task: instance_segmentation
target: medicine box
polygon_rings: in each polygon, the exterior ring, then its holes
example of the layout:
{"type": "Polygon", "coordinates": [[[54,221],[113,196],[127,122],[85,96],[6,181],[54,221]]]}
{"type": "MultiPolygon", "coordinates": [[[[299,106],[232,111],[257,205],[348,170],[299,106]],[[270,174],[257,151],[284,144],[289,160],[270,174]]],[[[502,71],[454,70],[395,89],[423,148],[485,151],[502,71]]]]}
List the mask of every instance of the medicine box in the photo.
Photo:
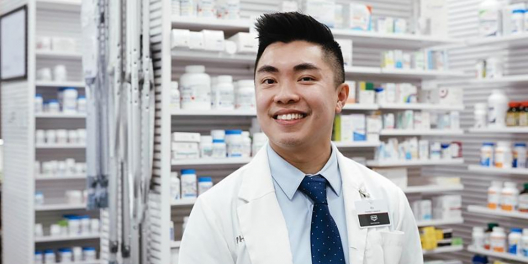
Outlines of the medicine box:
{"type": "Polygon", "coordinates": [[[192,49],[203,50],[204,48],[204,37],[202,32],[190,32],[190,37],[189,48],[192,49]]]}
{"type": "Polygon", "coordinates": [[[353,30],[364,31],[371,31],[372,11],[372,7],[368,5],[354,3],[350,3],[348,7],[348,14],[349,28],[353,30]]]}
{"type": "Polygon", "coordinates": [[[353,62],[353,44],[352,40],[348,39],[335,39],[335,41],[339,44],[341,48],[345,67],[351,67],[353,62]]]}
{"type": "Polygon", "coordinates": [[[243,32],[239,32],[227,40],[237,43],[236,44],[238,53],[257,53],[258,51],[258,41],[257,36],[251,33],[243,32]]]}
{"type": "Polygon", "coordinates": [[[402,188],[406,188],[408,185],[408,178],[407,169],[405,168],[389,168],[385,169],[376,168],[374,171],[385,177],[390,180],[399,187],[402,188]]]}
{"type": "Polygon", "coordinates": [[[196,159],[200,157],[200,153],[199,144],[201,138],[199,133],[174,132],[172,135],[172,145],[171,143],[172,151],[172,159],[196,159]]]}
{"type": "Polygon", "coordinates": [[[70,52],[72,53],[76,51],[76,43],[75,39],[71,38],[63,37],[53,37],[52,40],[52,50],[57,51],[66,52],[70,52]]]}
{"type": "Polygon", "coordinates": [[[335,1],[331,0],[304,0],[303,5],[304,13],[310,15],[321,23],[326,25],[331,28],[333,28],[335,24],[335,1]]]}
{"type": "Polygon", "coordinates": [[[204,50],[213,51],[224,51],[225,47],[224,41],[225,41],[224,35],[224,31],[214,30],[202,30],[203,37],[204,41],[204,50]]]}
{"type": "Polygon", "coordinates": [[[190,36],[190,30],[182,29],[173,29],[172,32],[172,37],[171,48],[181,47],[185,48],[189,48],[190,36]]]}
{"type": "Polygon", "coordinates": [[[348,116],[350,116],[351,120],[353,139],[353,141],[366,141],[366,124],[365,115],[363,114],[352,114],[348,116]]]}
{"type": "Polygon", "coordinates": [[[433,217],[436,219],[457,219],[462,217],[462,213],[461,208],[462,208],[461,195],[443,195],[445,196],[433,197],[433,217]]]}

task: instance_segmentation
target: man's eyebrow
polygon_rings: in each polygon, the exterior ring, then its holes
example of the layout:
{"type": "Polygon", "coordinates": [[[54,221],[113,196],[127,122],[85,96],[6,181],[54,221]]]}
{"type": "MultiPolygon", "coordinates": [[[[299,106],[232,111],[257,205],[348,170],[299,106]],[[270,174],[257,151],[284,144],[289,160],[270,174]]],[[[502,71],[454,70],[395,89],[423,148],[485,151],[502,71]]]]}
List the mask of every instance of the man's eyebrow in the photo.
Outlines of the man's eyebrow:
{"type": "Polygon", "coordinates": [[[294,67],[294,71],[297,72],[298,72],[306,70],[320,70],[320,68],[313,64],[309,63],[301,63],[303,64],[299,64],[295,66],[294,67]]]}
{"type": "Polygon", "coordinates": [[[264,65],[258,69],[257,72],[258,73],[276,73],[280,71],[276,68],[272,66],[268,65],[264,65]]]}

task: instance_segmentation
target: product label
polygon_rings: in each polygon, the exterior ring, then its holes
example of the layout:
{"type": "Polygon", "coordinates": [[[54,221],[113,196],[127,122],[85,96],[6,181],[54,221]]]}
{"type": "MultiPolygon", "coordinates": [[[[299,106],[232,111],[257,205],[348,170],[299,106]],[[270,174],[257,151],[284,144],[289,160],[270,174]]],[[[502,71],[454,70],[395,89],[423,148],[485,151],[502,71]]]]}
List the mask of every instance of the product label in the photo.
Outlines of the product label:
{"type": "Polygon", "coordinates": [[[219,91],[218,94],[218,108],[225,109],[233,109],[234,107],[234,93],[231,91],[219,91]]]}
{"type": "Polygon", "coordinates": [[[242,157],[243,151],[243,145],[240,143],[229,143],[227,147],[228,157],[242,157]]]}
{"type": "Polygon", "coordinates": [[[521,212],[528,212],[528,194],[521,194],[518,199],[519,203],[518,204],[518,210],[521,212]]]}
{"type": "Polygon", "coordinates": [[[497,209],[498,206],[500,202],[500,194],[494,191],[488,191],[488,208],[493,209],[497,209]]]}
{"type": "Polygon", "coordinates": [[[482,151],[481,152],[481,160],[480,162],[481,166],[491,167],[492,165],[492,151],[490,150],[484,150],[482,151]]]}
{"type": "Polygon", "coordinates": [[[497,35],[498,31],[498,26],[499,16],[498,11],[482,9],[484,10],[479,10],[479,31],[481,36],[493,36],[497,35]]]}
{"type": "Polygon", "coordinates": [[[528,113],[524,112],[525,113],[520,113],[519,116],[519,126],[528,126],[528,113]]]}
{"type": "Polygon", "coordinates": [[[502,200],[501,205],[501,209],[507,211],[513,211],[517,204],[516,198],[514,195],[510,194],[504,194],[503,192],[501,199],[502,200]]]}
{"type": "Polygon", "coordinates": [[[256,106],[255,99],[255,94],[251,93],[238,93],[237,102],[237,110],[238,108],[243,109],[255,109],[255,104],[256,106]]]}
{"type": "Polygon", "coordinates": [[[505,238],[499,238],[491,237],[490,240],[490,244],[492,251],[499,252],[505,252],[506,243],[505,238]]]}
{"type": "Polygon", "coordinates": [[[514,254],[516,255],[518,252],[518,246],[519,240],[513,241],[510,240],[508,251],[509,253],[514,254]]]}
{"type": "Polygon", "coordinates": [[[189,176],[185,176],[183,177],[182,178],[182,190],[181,192],[182,198],[193,198],[197,196],[197,193],[196,182],[192,180],[190,180],[184,179],[189,176]]]}
{"type": "Polygon", "coordinates": [[[184,107],[189,104],[196,103],[205,103],[210,104],[211,100],[211,94],[210,87],[206,85],[200,84],[194,84],[196,85],[182,86],[181,87],[181,92],[182,106],[184,107]]]}

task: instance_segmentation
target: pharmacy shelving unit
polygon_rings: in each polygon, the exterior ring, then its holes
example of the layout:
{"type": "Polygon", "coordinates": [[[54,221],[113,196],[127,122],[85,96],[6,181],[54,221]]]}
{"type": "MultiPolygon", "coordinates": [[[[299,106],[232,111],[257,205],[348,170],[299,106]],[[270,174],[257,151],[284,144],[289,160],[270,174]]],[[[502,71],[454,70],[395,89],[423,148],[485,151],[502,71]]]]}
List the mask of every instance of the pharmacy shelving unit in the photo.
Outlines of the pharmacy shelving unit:
{"type": "Polygon", "coordinates": [[[63,87],[77,87],[80,95],[84,94],[84,84],[82,80],[81,27],[81,0],[9,0],[0,2],[0,15],[26,4],[27,12],[27,78],[21,80],[2,82],[2,114],[11,118],[2,118],[3,139],[5,140],[4,152],[10,154],[4,156],[4,187],[2,196],[3,224],[3,263],[33,263],[35,250],[80,246],[99,247],[99,235],[63,237],[34,237],[34,223],[43,223],[45,236],[49,234],[49,225],[62,219],[63,214],[72,214],[87,215],[93,218],[99,217],[98,211],[86,211],[84,205],[65,205],[65,190],[84,190],[86,186],[84,175],[39,175],[35,169],[35,161],[64,160],[70,157],[82,163],[85,159],[85,145],[76,144],[70,145],[65,144],[39,145],[35,144],[35,130],[40,129],[77,129],[85,127],[85,115],[35,114],[34,109],[35,94],[42,94],[45,100],[57,99],[57,89],[63,87]],[[36,50],[36,39],[43,36],[50,37],[66,37],[75,39],[77,46],[74,52],[36,50]],[[67,79],[63,82],[37,80],[36,71],[46,67],[52,69],[61,63],[67,70],[67,79]],[[44,206],[36,206],[34,197],[36,191],[42,191],[45,196],[44,206]]]}
{"type": "MultiPolygon", "coordinates": [[[[452,79],[469,77],[465,72],[449,70],[442,71],[401,69],[389,69],[373,66],[379,64],[379,55],[375,53],[379,50],[399,49],[414,50],[441,45],[461,44],[461,41],[447,38],[406,34],[384,34],[331,29],[337,38],[350,39],[354,42],[354,53],[365,54],[365,58],[361,58],[357,65],[345,67],[346,78],[356,80],[379,80],[385,82],[416,82],[447,78],[452,79]],[[378,49],[374,53],[371,48],[378,49]]],[[[161,82],[168,84],[163,89],[167,96],[163,100],[169,97],[170,91],[168,82],[177,81],[183,72],[184,66],[198,64],[206,66],[206,72],[212,76],[225,74],[232,75],[234,79],[252,79],[255,54],[233,54],[177,48],[171,49],[170,42],[161,44],[160,66],[161,82]],[[170,63],[163,62],[168,56],[170,63]],[[170,71],[169,78],[165,74],[170,71]]],[[[166,113],[170,114],[169,129],[162,129],[161,148],[170,154],[170,133],[178,131],[200,132],[207,135],[211,129],[248,129],[256,113],[245,111],[194,111],[178,110],[162,112],[162,117],[166,119],[166,113]]],[[[197,31],[207,29],[224,31],[226,38],[238,32],[248,32],[253,23],[248,20],[248,14],[275,12],[275,8],[268,8],[269,4],[261,0],[256,0],[260,5],[250,4],[252,10],[241,10],[242,20],[229,21],[195,18],[186,18],[170,15],[162,20],[163,28],[176,28],[197,31]]],[[[174,173],[183,168],[196,168],[198,175],[211,175],[216,183],[234,170],[248,162],[250,160],[205,160],[197,160],[171,161],[170,167],[174,173]]],[[[376,105],[347,104],[344,108],[345,113],[352,112],[368,112],[378,110],[464,111],[463,105],[399,104],[376,105]]],[[[171,203],[170,218],[174,221],[176,231],[175,240],[181,240],[181,225],[183,217],[188,215],[195,200],[179,200],[171,203]]],[[[371,157],[374,149],[381,143],[377,142],[334,142],[345,153],[353,153],[362,156],[371,157]]],[[[408,187],[408,193],[414,195],[441,193],[445,191],[460,191],[463,185],[449,186],[428,186],[408,187]]],[[[462,160],[450,161],[414,161],[400,165],[417,168],[428,165],[439,165],[462,164],[462,160]]],[[[397,136],[415,135],[432,136],[445,136],[447,131],[420,131],[406,132],[397,136]]],[[[376,0],[374,2],[391,10],[401,10],[401,3],[386,3],[376,0]]],[[[171,169],[162,168],[161,177],[162,186],[169,183],[171,169]]],[[[163,240],[161,244],[168,248],[177,248],[180,243],[163,240]]],[[[431,224],[457,224],[464,220],[456,219],[456,221],[438,221],[431,224]]],[[[403,18],[409,16],[407,11],[398,11],[403,18]]],[[[452,135],[460,135],[464,131],[453,131],[452,135]]],[[[454,250],[461,250],[463,247],[455,247],[454,250]]],[[[162,126],[167,126],[164,120],[162,120],[162,126]]],[[[164,109],[168,109],[168,104],[164,104],[164,109]]],[[[166,209],[162,208],[163,217],[166,209]]],[[[163,14],[169,13],[164,10],[163,14]]]]}
{"type": "Polygon", "coordinates": [[[503,84],[509,84],[524,83],[528,83],[528,74],[526,75],[512,75],[495,78],[489,79],[476,79],[470,80],[471,85],[472,84],[494,84],[498,85],[503,84]]]}
{"type": "Polygon", "coordinates": [[[384,161],[374,161],[376,160],[367,161],[367,166],[375,168],[390,167],[405,167],[422,166],[445,165],[452,165],[463,164],[464,160],[460,158],[455,159],[451,159],[429,160],[406,160],[384,161]]]}
{"type": "Polygon", "coordinates": [[[475,47],[480,46],[501,46],[511,48],[521,47],[525,47],[528,40],[528,32],[523,34],[519,34],[506,36],[502,36],[482,38],[476,38],[467,40],[466,43],[467,46],[475,47]]]}
{"type": "Polygon", "coordinates": [[[452,191],[462,191],[465,187],[461,184],[451,184],[449,185],[433,185],[413,186],[409,186],[405,188],[401,189],[407,194],[422,193],[442,193],[452,191]]]}
{"type": "Polygon", "coordinates": [[[425,250],[423,251],[423,255],[430,255],[444,253],[456,252],[461,251],[464,249],[462,245],[458,246],[451,246],[441,247],[431,250],[425,250]]]}
{"type": "Polygon", "coordinates": [[[479,134],[486,133],[491,134],[498,133],[502,133],[521,134],[528,134],[528,127],[506,127],[504,128],[470,128],[468,131],[471,133],[481,133],[479,134]]]}
{"type": "Polygon", "coordinates": [[[468,251],[476,254],[488,256],[500,259],[514,261],[520,263],[528,263],[528,257],[521,256],[508,253],[504,252],[505,253],[490,251],[492,250],[479,249],[473,246],[468,246],[467,249],[468,251]]]}
{"type": "Polygon", "coordinates": [[[515,211],[509,212],[511,211],[506,211],[498,209],[491,209],[484,206],[470,205],[466,209],[470,212],[489,215],[494,216],[498,216],[514,218],[528,220],[528,213],[519,212],[515,211]]]}
{"type": "Polygon", "coordinates": [[[417,223],[418,227],[437,226],[445,225],[462,224],[464,220],[461,218],[457,219],[443,219],[423,221],[417,221],[417,223]]]}
{"type": "Polygon", "coordinates": [[[444,130],[436,129],[422,130],[416,129],[412,130],[394,129],[384,129],[380,131],[380,136],[410,136],[414,135],[423,136],[438,136],[457,135],[461,135],[465,132],[462,130],[444,130]]]}
{"type": "Polygon", "coordinates": [[[477,165],[469,165],[468,168],[469,171],[473,171],[475,172],[489,174],[510,175],[521,175],[528,176],[528,169],[516,168],[510,168],[506,169],[504,168],[488,167],[477,165]]]}

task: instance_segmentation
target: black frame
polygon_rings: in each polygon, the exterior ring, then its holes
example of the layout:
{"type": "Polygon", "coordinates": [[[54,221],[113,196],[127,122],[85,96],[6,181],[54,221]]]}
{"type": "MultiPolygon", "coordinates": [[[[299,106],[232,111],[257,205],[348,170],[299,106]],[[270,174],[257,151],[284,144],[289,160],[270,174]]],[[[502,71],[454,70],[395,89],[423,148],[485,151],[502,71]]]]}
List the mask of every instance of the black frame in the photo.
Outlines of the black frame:
{"type": "MultiPolygon", "coordinates": [[[[2,72],[0,67],[0,81],[4,81],[23,80],[27,79],[28,75],[28,20],[29,22],[28,16],[27,5],[24,5],[11,11],[0,16],[0,25],[3,18],[17,12],[23,11],[25,15],[25,45],[24,49],[25,51],[24,74],[20,76],[11,77],[6,79],[2,77],[2,72]]],[[[0,44],[1,42],[2,33],[1,30],[1,26],[0,28],[0,44]]],[[[2,53],[1,50],[1,46],[0,49],[0,63],[1,61],[1,57],[2,53]]]]}

